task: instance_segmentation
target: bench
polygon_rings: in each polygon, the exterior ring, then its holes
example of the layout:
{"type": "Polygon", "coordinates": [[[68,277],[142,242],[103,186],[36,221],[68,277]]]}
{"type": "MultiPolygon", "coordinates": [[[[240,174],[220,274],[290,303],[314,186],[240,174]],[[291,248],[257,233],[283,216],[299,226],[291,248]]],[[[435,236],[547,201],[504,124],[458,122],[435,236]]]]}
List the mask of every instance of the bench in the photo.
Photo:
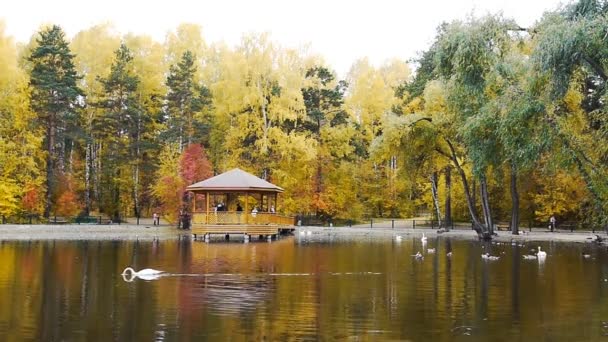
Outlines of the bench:
{"type": "Polygon", "coordinates": [[[48,223],[51,224],[66,224],[70,222],[65,218],[61,217],[60,217],[51,217],[48,219],[48,223]]]}

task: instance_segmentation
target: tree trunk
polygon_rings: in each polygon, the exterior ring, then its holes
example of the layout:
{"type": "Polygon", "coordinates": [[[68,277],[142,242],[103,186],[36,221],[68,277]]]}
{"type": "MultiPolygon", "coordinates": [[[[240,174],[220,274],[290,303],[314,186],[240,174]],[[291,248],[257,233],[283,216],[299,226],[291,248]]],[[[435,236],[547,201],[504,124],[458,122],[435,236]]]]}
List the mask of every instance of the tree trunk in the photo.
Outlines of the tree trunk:
{"type": "Polygon", "coordinates": [[[492,216],[491,209],[489,201],[489,195],[487,189],[487,181],[484,175],[480,181],[481,197],[484,216],[484,220],[487,228],[487,231],[491,234],[493,234],[494,224],[492,216]]]}
{"type": "Polygon", "coordinates": [[[446,188],[445,209],[445,218],[444,216],[445,229],[449,231],[452,225],[451,202],[451,167],[448,166],[445,170],[445,184],[446,188]]]}
{"type": "Polygon", "coordinates": [[[54,156],[55,132],[54,127],[54,116],[52,113],[47,120],[47,149],[46,182],[46,197],[44,213],[45,218],[50,218],[51,204],[52,194],[53,190],[54,164],[53,160],[54,156]]]}
{"type": "Polygon", "coordinates": [[[431,184],[431,188],[433,200],[434,205],[437,217],[438,225],[439,228],[443,227],[442,226],[442,217],[439,204],[437,185],[438,181],[438,175],[436,171],[435,171],[430,178],[431,184]]]}
{"type": "Polygon", "coordinates": [[[463,187],[467,204],[471,218],[473,228],[477,233],[479,238],[488,240],[491,239],[491,234],[484,225],[480,222],[476,213],[475,205],[470,190],[466,175],[459,162],[454,148],[451,142],[447,138],[446,141],[450,149],[450,157],[452,162],[456,168],[463,184],[463,187]]]}
{"type": "Polygon", "coordinates": [[[518,235],[519,213],[519,195],[517,189],[517,173],[516,169],[514,165],[512,165],[511,172],[511,181],[510,179],[512,205],[511,222],[511,230],[512,234],[518,235]]]}
{"type": "Polygon", "coordinates": [[[88,216],[90,212],[91,204],[91,192],[90,188],[91,172],[91,163],[92,151],[91,153],[92,145],[90,142],[87,142],[85,153],[85,191],[84,195],[85,203],[85,214],[88,216]]]}

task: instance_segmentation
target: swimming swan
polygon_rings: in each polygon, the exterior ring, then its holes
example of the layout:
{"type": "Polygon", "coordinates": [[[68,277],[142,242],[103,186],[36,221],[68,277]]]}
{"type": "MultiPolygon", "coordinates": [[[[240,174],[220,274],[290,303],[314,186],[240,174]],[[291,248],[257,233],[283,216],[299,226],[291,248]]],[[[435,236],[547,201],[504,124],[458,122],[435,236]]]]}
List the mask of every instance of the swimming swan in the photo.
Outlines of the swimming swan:
{"type": "Polygon", "coordinates": [[[423,232],[421,239],[422,242],[425,243],[427,242],[427,238],[423,232]]]}
{"type": "Polygon", "coordinates": [[[397,242],[401,242],[402,240],[402,236],[398,235],[396,237],[395,235],[395,239],[397,242]]]}
{"type": "Polygon", "coordinates": [[[149,268],[143,269],[139,271],[135,271],[132,267],[128,267],[124,269],[122,274],[120,275],[129,275],[129,271],[130,272],[132,276],[138,276],[136,277],[145,276],[156,276],[165,273],[164,271],[157,270],[149,268]]]}
{"type": "Polygon", "coordinates": [[[540,246],[538,246],[538,250],[537,255],[538,258],[543,258],[547,256],[546,252],[542,251],[540,246]]]}

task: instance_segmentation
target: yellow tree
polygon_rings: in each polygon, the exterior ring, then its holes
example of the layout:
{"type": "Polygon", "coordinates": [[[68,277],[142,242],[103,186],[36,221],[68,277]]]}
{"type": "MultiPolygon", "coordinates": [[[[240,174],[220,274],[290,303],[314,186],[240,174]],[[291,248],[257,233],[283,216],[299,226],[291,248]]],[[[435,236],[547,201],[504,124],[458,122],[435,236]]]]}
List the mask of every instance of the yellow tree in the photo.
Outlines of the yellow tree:
{"type": "MultiPolygon", "coordinates": [[[[211,86],[214,109],[214,126],[211,133],[211,147],[213,163],[219,171],[232,167],[241,167],[267,179],[273,180],[286,187],[287,199],[298,193],[298,185],[304,183],[302,177],[309,177],[312,173],[308,162],[315,156],[315,141],[308,136],[295,131],[297,120],[303,116],[305,112],[301,91],[304,75],[303,63],[296,52],[282,49],[274,45],[266,35],[250,35],[244,37],[240,45],[233,51],[221,46],[216,49],[216,65],[218,78],[211,86]]],[[[291,210],[301,207],[301,203],[286,201],[285,205],[291,210]]]]}
{"type": "Polygon", "coordinates": [[[42,200],[44,177],[41,171],[44,166],[44,154],[42,150],[42,130],[34,125],[36,116],[30,109],[26,74],[19,68],[17,60],[17,48],[12,38],[7,36],[4,32],[4,23],[0,21],[0,215],[6,216],[18,213],[22,210],[33,212],[39,212],[42,206],[42,200]]]}
{"type": "Polygon", "coordinates": [[[394,106],[398,103],[398,99],[395,95],[397,88],[409,78],[409,69],[406,63],[394,60],[386,63],[378,69],[373,67],[366,58],[356,62],[351,69],[347,79],[349,87],[345,101],[345,105],[357,128],[358,136],[359,165],[357,177],[364,186],[361,190],[361,197],[369,216],[383,216],[387,214],[394,216],[398,214],[397,205],[397,193],[398,187],[396,174],[397,166],[397,161],[394,155],[383,156],[382,160],[373,160],[368,158],[368,150],[372,142],[382,131],[383,121],[388,114],[392,112],[394,106]]]}

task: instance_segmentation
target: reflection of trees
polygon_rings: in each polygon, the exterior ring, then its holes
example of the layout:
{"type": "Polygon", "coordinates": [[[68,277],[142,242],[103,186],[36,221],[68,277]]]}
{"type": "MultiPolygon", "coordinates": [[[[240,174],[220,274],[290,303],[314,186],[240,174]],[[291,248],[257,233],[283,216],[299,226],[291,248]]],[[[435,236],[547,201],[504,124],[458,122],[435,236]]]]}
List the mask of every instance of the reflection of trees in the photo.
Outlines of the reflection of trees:
{"type": "Polygon", "coordinates": [[[353,336],[365,339],[451,340],[462,330],[451,330],[459,326],[474,326],[473,334],[520,330],[515,337],[543,338],[548,325],[573,321],[568,329],[552,326],[550,334],[583,334],[581,339],[594,340],[594,329],[583,330],[582,322],[597,322],[608,314],[608,299],[597,279],[604,278],[607,257],[605,251],[594,250],[597,260],[582,260],[579,249],[590,247],[553,245],[542,275],[538,263],[523,261],[518,247],[488,245],[484,251],[476,242],[442,239],[437,244],[433,240],[428,247],[436,247],[438,252],[419,263],[410,256],[420,249],[419,241],[395,244],[379,242],[298,245],[287,239],[274,243],[230,244],[207,244],[188,241],[163,242],[155,245],[150,242],[3,242],[0,248],[0,340],[115,340],[154,340],[154,330],[162,331],[168,340],[194,340],[202,337],[224,340],[244,338],[248,340],[343,339],[353,336]],[[118,275],[127,264],[138,268],[153,267],[176,273],[199,274],[194,277],[168,277],[154,282],[138,281],[126,284],[118,275]],[[502,255],[498,262],[486,263],[479,256],[491,247],[491,255],[502,255]],[[450,260],[444,255],[449,249],[454,253],[450,260]],[[364,271],[377,271],[379,275],[365,275],[364,271]],[[369,331],[382,331],[384,335],[374,335],[369,331]],[[300,276],[286,276],[290,273],[305,273],[300,276]]]}

